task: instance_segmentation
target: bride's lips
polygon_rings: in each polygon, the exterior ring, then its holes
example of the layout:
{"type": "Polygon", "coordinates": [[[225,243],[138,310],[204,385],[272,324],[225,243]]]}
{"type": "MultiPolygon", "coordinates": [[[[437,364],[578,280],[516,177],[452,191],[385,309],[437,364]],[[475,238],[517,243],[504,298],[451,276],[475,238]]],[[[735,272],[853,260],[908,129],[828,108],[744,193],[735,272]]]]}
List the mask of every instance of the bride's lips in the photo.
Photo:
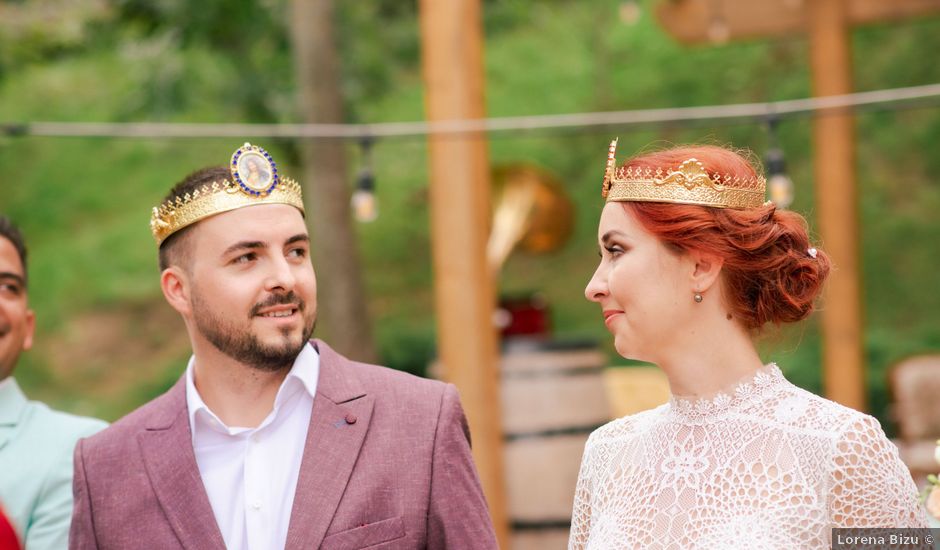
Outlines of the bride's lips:
{"type": "Polygon", "coordinates": [[[603,313],[605,325],[609,328],[612,321],[616,316],[625,313],[621,310],[604,310],[603,313]]]}

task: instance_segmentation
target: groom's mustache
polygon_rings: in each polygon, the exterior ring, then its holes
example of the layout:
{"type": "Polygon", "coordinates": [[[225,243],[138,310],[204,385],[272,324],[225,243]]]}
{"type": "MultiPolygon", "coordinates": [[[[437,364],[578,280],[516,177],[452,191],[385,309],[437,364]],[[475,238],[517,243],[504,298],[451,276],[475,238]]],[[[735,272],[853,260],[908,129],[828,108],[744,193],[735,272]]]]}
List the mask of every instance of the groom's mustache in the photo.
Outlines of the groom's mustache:
{"type": "Polygon", "coordinates": [[[261,302],[255,304],[250,311],[250,316],[253,317],[257,315],[261,309],[277,305],[295,305],[301,313],[305,310],[305,301],[299,298],[294,291],[290,291],[283,294],[275,294],[261,302]]]}

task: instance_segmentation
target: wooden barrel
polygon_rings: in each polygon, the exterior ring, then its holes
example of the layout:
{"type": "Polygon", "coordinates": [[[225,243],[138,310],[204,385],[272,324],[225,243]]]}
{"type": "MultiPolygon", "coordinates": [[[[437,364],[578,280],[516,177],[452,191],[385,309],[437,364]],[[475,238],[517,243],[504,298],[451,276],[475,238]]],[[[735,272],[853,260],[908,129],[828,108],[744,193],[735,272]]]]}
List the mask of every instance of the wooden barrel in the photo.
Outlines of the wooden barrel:
{"type": "Polygon", "coordinates": [[[607,422],[610,417],[603,377],[606,356],[595,348],[582,346],[573,347],[509,349],[501,358],[502,380],[502,406],[505,440],[505,471],[508,512],[512,529],[512,550],[564,550],[567,546],[575,486],[584,445],[590,432],[607,422]]]}

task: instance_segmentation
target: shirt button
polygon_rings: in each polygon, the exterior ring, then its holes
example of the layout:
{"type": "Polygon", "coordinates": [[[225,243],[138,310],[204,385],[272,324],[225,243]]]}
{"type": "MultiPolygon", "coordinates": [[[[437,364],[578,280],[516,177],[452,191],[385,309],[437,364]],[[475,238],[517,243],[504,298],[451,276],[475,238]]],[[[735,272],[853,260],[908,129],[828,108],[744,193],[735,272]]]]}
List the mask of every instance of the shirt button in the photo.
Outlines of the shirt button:
{"type": "Polygon", "coordinates": [[[256,510],[260,510],[262,506],[262,504],[260,500],[257,500],[252,503],[252,508],[256,510]]]}

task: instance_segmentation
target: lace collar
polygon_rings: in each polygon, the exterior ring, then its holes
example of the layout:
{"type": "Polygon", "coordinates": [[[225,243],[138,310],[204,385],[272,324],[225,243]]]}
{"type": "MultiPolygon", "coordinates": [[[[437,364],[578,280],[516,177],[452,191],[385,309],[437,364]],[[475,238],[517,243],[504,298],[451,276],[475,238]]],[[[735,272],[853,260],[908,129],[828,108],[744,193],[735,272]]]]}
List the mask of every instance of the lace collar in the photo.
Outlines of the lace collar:
{"type": "Polygon", "coordinates": [[[684,397],[672,395],[669,401],[669,411],[684,418],[702,420],[725,412],[759,395],[767,393],[769,389],[785,384],[786,380],[778,366],[774,363],[770,363],[760,369],[751,377],[735,384],[732,388],[722,391],[711,397],[705,398],[684,397]]]}

